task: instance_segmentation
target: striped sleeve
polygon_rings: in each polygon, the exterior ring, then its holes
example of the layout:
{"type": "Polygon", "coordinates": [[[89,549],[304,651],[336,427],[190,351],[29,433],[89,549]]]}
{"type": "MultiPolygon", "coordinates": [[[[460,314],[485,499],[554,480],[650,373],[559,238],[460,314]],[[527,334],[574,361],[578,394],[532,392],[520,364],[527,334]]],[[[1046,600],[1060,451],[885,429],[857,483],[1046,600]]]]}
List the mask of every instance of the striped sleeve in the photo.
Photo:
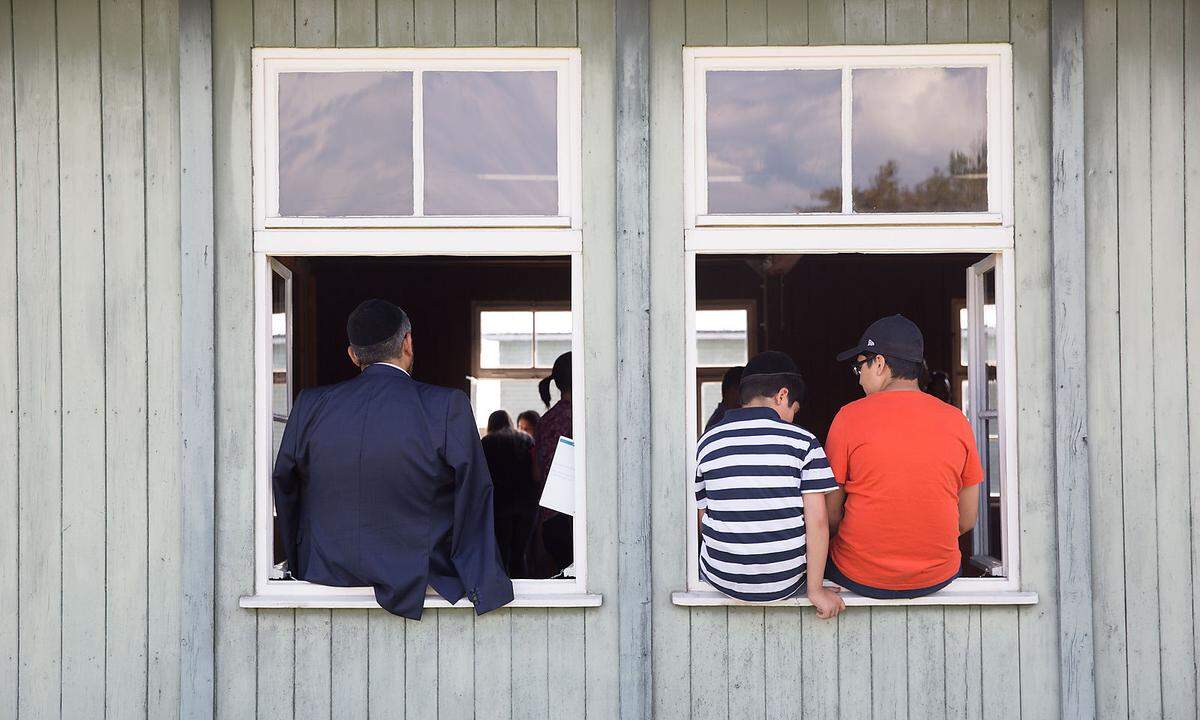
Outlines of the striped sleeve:
{"type": "Polygon", "coordinates": [[[699,466],[699,460],[698,458],[696,473],[694,480],[694,489],[696,500],[696,505],[697,509],[707,509],[708,501],[704,476],[699,466]]]}
{"type": "Polygon", "coordinates": [[[838,486],[826,455],[819,441],[814,436],[802,458],[800,488],[802,493],[825,493],[835,490],[838,486]]]}

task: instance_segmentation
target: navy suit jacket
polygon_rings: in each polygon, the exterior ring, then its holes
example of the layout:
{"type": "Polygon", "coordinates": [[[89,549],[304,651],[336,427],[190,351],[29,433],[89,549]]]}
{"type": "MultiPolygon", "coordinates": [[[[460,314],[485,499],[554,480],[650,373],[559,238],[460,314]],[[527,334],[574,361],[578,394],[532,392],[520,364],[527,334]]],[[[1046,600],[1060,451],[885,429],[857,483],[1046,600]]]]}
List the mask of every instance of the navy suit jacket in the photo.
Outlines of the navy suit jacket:
{"type": "Polygon", "coordinates": [[[374,363],[353,380],[300,392],[287,423],[272,476],[278,525],[290,569],[296,578],[330,586],[372,586],[380,606],[395,614],[419,620],[428,584],[451,603],[467,595],[479,614],[503,606],[513,599],[513,587],[501,564],[494,529],[492,483],[469,401],[463,392],[420,383],[395,367],[374,363]]]}

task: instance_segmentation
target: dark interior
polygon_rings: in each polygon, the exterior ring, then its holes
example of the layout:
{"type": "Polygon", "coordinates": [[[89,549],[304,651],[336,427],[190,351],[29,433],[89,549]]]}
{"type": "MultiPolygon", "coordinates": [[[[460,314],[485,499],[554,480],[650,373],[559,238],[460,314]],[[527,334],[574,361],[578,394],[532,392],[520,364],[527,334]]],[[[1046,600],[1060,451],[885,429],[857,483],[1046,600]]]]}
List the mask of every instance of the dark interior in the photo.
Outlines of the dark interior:
{"type": "Polygon", "coordinates": [[[281,258],[293,271],[296,315],[294,362],[298,388],[341,382],[357,374],[346,353],[345,319],[359,302],[372,297],[387,299],[404,309],[412,321],[415,359],[413,377],[424,382],[467,391],[472,365],[472,305],[477,302],[524,301],[571,302],[569,257],[520,258],[486,257],[327,257],[281,258]]]}

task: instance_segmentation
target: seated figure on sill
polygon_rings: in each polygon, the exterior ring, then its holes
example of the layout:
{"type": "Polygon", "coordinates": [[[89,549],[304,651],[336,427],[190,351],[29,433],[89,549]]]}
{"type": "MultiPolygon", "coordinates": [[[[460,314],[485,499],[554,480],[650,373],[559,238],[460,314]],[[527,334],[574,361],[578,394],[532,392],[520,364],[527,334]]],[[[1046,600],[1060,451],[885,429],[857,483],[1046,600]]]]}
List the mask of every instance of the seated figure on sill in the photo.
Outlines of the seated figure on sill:
{"type": "Polygon", "coordinates": [[[829,538],[824,494],[838,487],[818,439],[811,433],[792,424],[803,396],[804,383],[793,360],[783,352],[769,351],[755,356],[745,366],[740,383],[740,408],[731,408],[698,441],[695,489],[701,538],[699,562],[702,574],[717,590],[736,599],[755,603],[786,599],[805,590],[821,618],[834,618],[845,606],[837,594],[822,586],[829,538]]]}
{"type": "Polygon", "coordinates": [[[503,606],[513,600],[513,587],[503,568],[493,525],[493,486],[469,401],[463,392],[413,381],[413,344],[410,321],[400,307],[376,298],[360,304],[347,319],[348,355],[362,371],[352,381],[301,391],[286,424],[272,479],[280,535],[290,569],[296,579],[338,587],[373,586],[379,606],[399,616],[420,619],[428,585],[452,603],[467,595],[479,614],[503,606]]]}
{"type": "Polygon", "coordinates": [[[884,599],[921,597],[946,587],[958,576],[962,565],[957,538],[973,528],[977,514],[982,468],[971,426],[958,408],[920,390],[919,379],[925,369],[923,336],[915,324],[898,314],[871,323],[856,346],[838,355],[839,362],[848,360],[866,396],[843,407],[833,421],[825,446],[839,489],[828,497],[829,521],[834,531],[826,577],[845,588],[868,597],[884,599]]]}

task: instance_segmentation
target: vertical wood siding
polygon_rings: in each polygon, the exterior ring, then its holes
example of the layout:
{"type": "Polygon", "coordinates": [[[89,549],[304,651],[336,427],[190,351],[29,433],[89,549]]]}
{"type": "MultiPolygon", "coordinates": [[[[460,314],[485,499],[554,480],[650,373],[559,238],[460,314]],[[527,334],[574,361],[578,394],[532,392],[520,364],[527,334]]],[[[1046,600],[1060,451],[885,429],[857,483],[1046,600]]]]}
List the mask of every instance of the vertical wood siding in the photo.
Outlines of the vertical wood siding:
{"type": "MultiPolygon", "coordinates": [[[[218,448],[217,715],[230,718],[447,717],[525,718],[614,716],[616,704],[615,545],[615,505],[608,460],[615,452],[615,434],[598,429],[589,434],[589,503],[590,589],[607,594],[604,608],[585,610],[513,609],[476,617],[460,610],[426,612],[421,622],[406,621],[383,612],[310,609],[249,611],[237,607],[238,596],[252,593],[253,419],[246,401],[252,376],[251,299],[250,49],[255,46],[361,47],[378,46],[581,46],[584,50],[584,173],[588,183],[584,216],[584,276],[589,300],[585,313],[588,383],[611,386],[614,357],[605,339],[613,335],[613,285],[612,3],[595,1],[578,7],[573,0],[459,0],[453,3],[428,0],[257,0],[253,3],[217,0],[214,7],[214,141],[217,218],[218,448]]],[[[588,427],[615,428],[612,404],[601,396],[588,396],[588,427]]]]}
{"type": "MultiPolygon", "coordinates": [[[[1048,2],[1039,0],[654,0],[652,14],[651,221],[652,375],[654,711],[661,718],[1054,717],[1058,711],[1050,372],[1048,2]],[[684,585],[684,484],[676,477],[691,450],[682,437],[682,343],[682,45],[955,42],[1012,41],[1015,61],[1020,472],[1023,584],[1042,596],[1037,607],[856,608],[830,623],[806,609],[676,608],[669,594],[684,585]]],[[[0,533],[0,648],[0,717],[171,717],[179,706],[178,407],[179,332],[178,52],[174,1],[17,0],[0,6],[0,533]]],[[[557,0],[214,0],[214,168],[217,289],[216,705],[219,717],[612,717],[616,715],[616,518],[611,466],[617,434],[594,430],[589,438],[589,571],[605,607],[587,610],[503,610],[479,618],[457,611],[431,612],[418,624],[379,611],[243,610],[236,601],[253,590],[253,511],[251,255],[250,50],[254,45],[341,46],[578,45],[584,48],[585,274],[588,383],[614,383],[613,86],[612,2],[557,0]]],[[[1191,452],[1200,434],[1200,286],[1200,137],[1200,10],[1189,0],[1088,0],[1085,6],[1089,417],[1092,484],[1097,716],[1194,717],[1197,711],[1196,659],[1200,604],[1192,579],[1200,569],[1200,463],[1191,452]]],[[[612,401],[589,394],[588,427],[616,427],[612,401]]]]}
{"type": "Polygon", "coordinates": [[[178,35],[176,5],[169,0],[28,2],[0,7],[0,263],[0,500],[0,565],[8,577],[0,603],[0,717],[165,717],[179,712],[179,544],[178,427],[179,307],[178,35]]]}
{"type": "Polygon", "coordinates": [[[1195,666],[1198,610],[1193,583],[1200,502],[1200,478],[1196,471],[1198,354],[1197,296],[1200,154],[1200,128],[1196,120],[1200,89],[1197,83],[1200,9],[1192,2],[1090,0],[1085,6],[1085,78],[1089,319],[1089,417],[1092,476],[1097,713],[1099,717],[1196,717],[1197,705],[1195,666]]]}

